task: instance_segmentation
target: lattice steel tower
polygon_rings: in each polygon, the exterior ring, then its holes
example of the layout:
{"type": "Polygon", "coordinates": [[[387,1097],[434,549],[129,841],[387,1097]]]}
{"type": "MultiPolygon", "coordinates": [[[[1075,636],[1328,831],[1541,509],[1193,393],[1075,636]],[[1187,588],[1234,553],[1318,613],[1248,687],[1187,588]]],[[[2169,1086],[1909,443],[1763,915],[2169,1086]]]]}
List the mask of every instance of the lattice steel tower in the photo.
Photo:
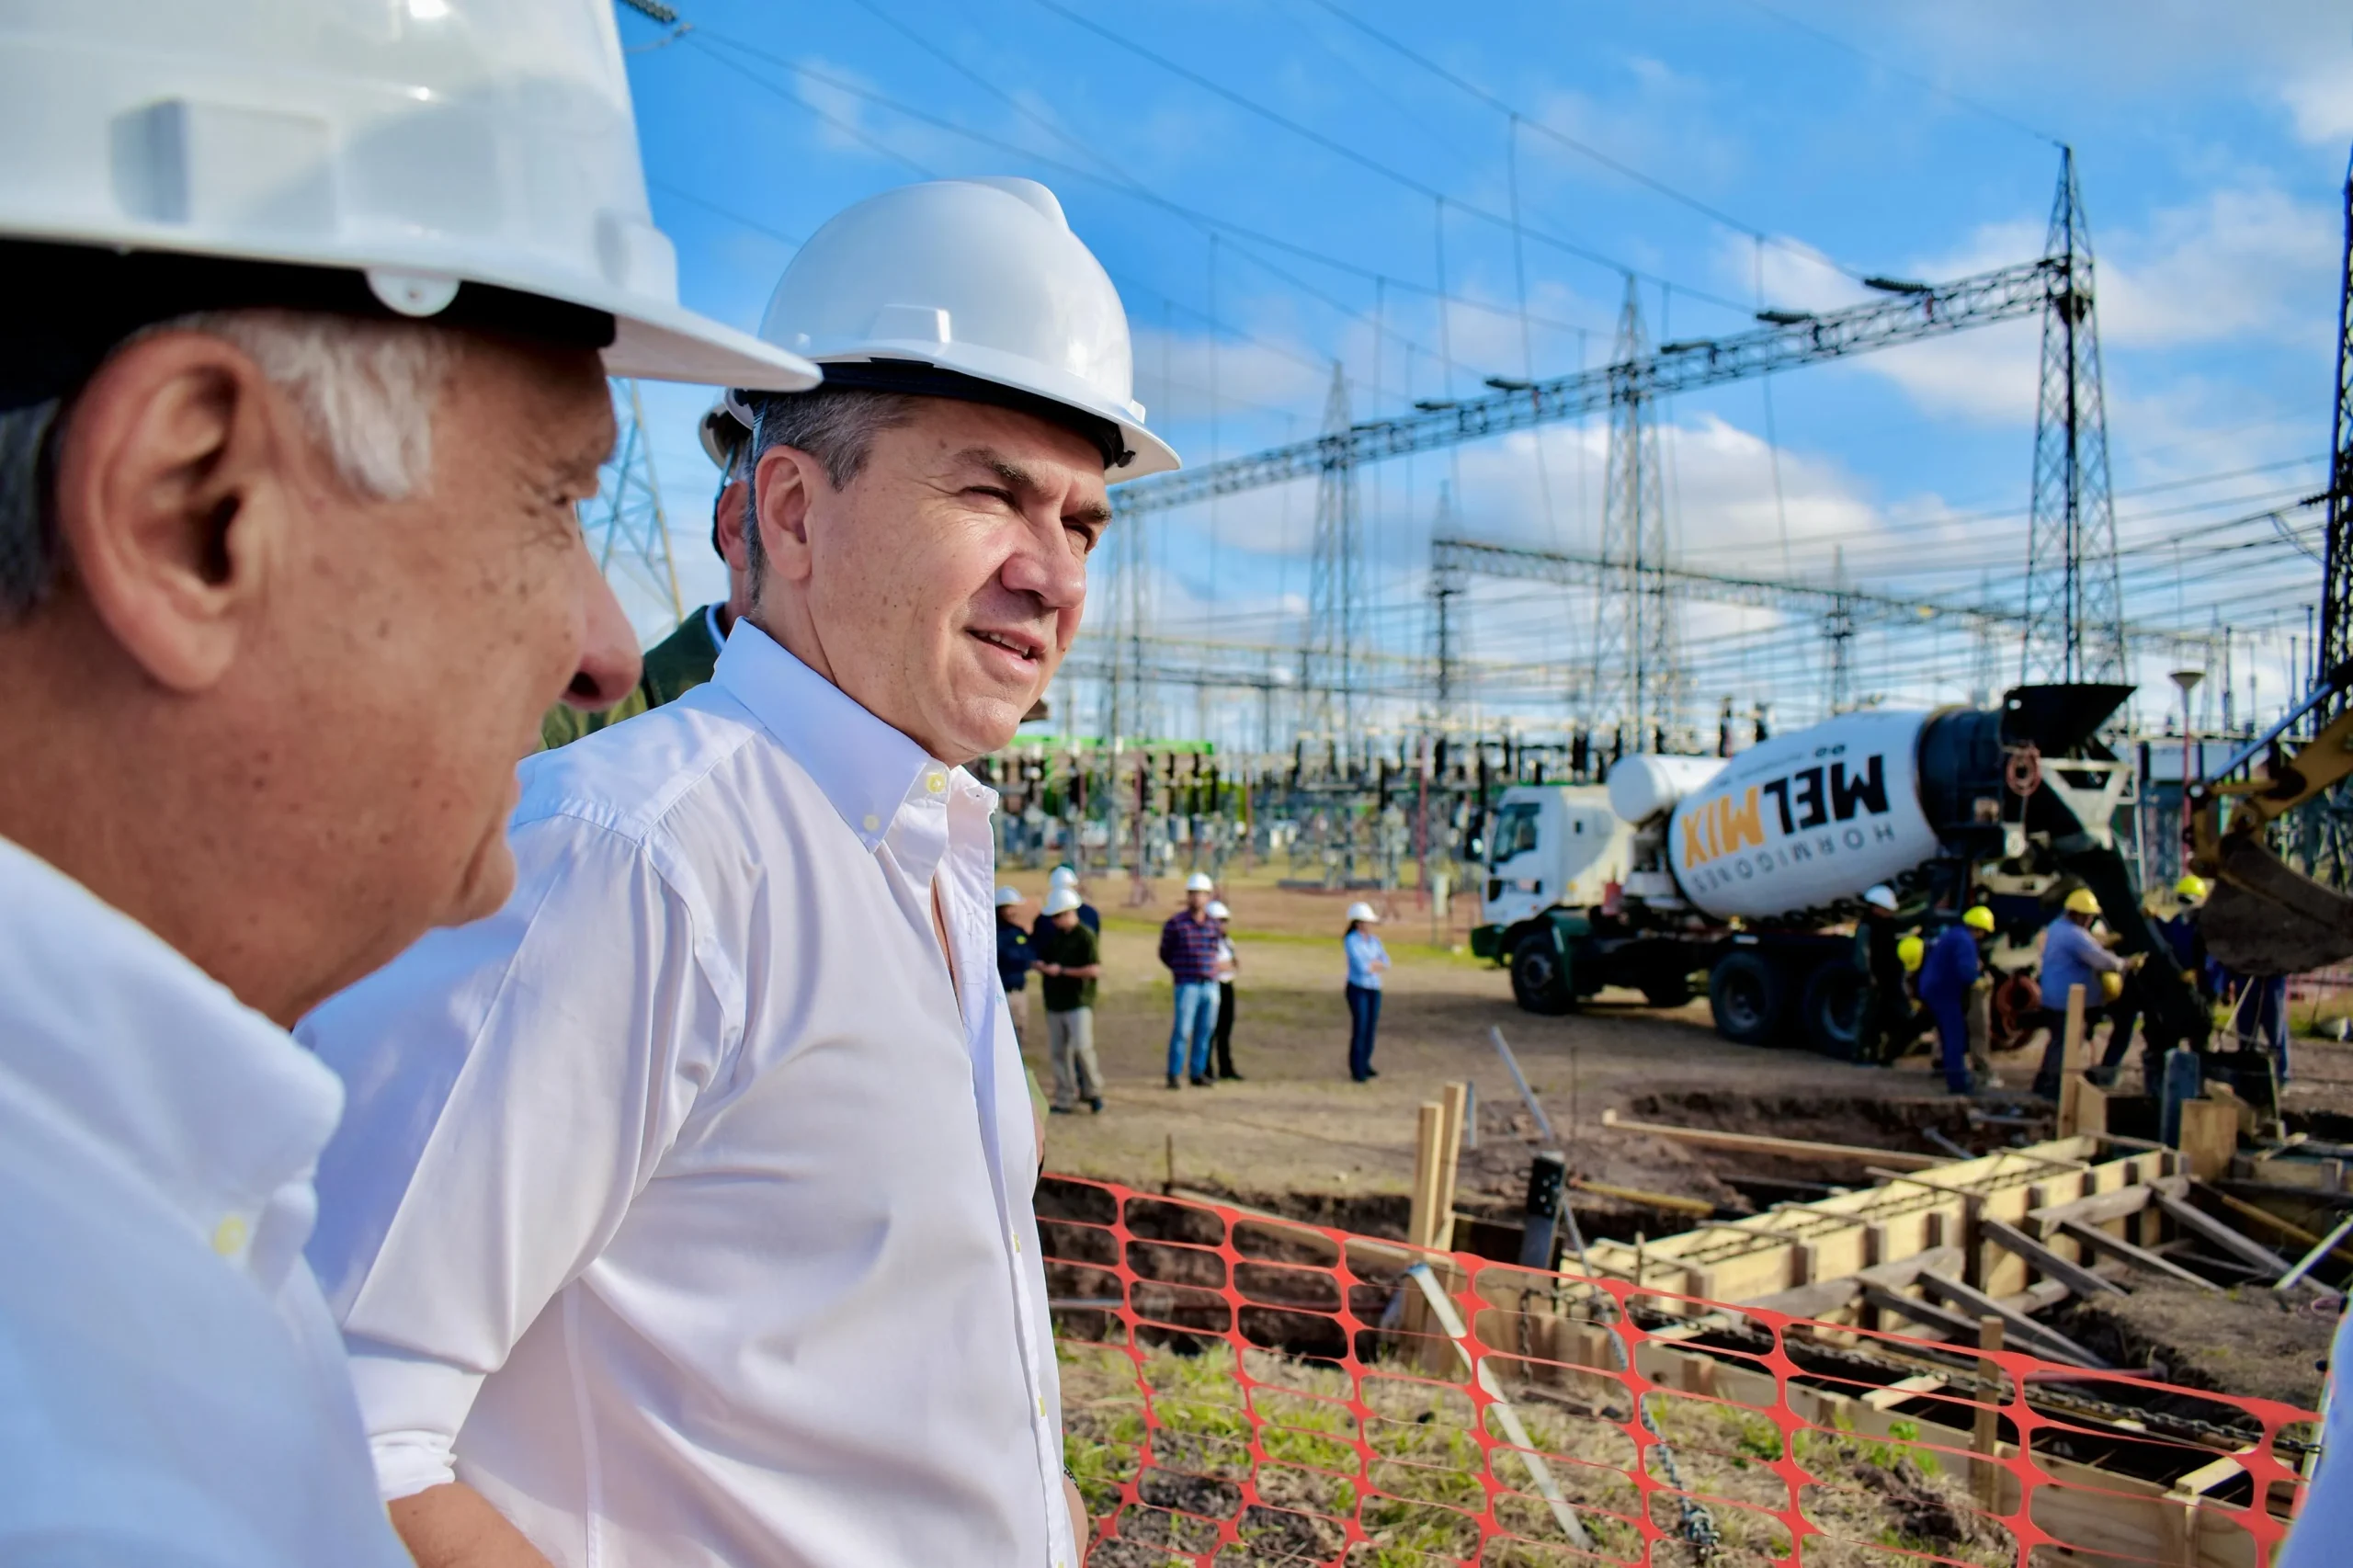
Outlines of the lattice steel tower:
{"type": "Polygon", "coordinates": [[[1360,526],[1354,463],[1347,437],[1352,419],[1344,367],[1336,362],[1326,404],[1324,432],[1326,457],[1319,471],[1313,552],[1309,621],[1300,683],[1316,730],[1353,736],[1358,721],[1356,684],[1361,657],[1364,620],[1360,526]]]}
{"type": "MultiPolygon", "coordinates": [[[[2320,667],[2324,678],[2353,655],[2353,164],[2349,164],[2345,191],[2346,232],[2333,418],[2333,454],[2327,492],[2323,592],[2319,612],[2320,667]]],[[[2332,711],[2346,700],[2342,693],[2330,705],[2332,711]]]]}
{"type": "Polygon", "coordinates": [[[1610,434],[1607,465],[1601,550],[1607,570],[1596,609],[1597,718],[1616,721],[1630,751],[1648,747],[1659,733],[1679,730],[1686,694],[1674,597],[1665,572],[1671,560],[1663,477],[1650,377],[1653,369],[1635,279],[1630,276],[1610,368],[1610,434]]]}
{"type": "Polygon", "coordinates": [[[2021,669],[2023,681],[2121,681],[2128,678],[2110,487],[2102,372],[2096,321],[2093,253],[2070,148],[2063,147],[2061,173],[2046,246],[2045,292],[2021,669]]]}
{"type": "Polygon", "coordinates": [[[620,432],[613,455],[601,472],[598,495],[579,508],[583,529],[602,570],[628,611],[645,605],[667,613],[665,631],[684,620],[685,608],[658,483],[655,477],[638,384],[631,380],[609,382],[620,432]]]}

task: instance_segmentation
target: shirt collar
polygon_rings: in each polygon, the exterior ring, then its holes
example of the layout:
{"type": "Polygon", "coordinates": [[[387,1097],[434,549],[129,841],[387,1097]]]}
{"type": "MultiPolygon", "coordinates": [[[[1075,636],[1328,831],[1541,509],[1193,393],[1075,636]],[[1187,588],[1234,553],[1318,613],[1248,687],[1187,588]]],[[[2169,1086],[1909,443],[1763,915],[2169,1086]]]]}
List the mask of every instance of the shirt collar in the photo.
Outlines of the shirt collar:
{"type": "Polygon", "coordinates": [[[870,851],[881,843],[900,810],[934,802],[944,808],[951,797],[980,801],[993,810],[996,795],[963,769],[938,763],[911,738],[871,713],[747,619],[739,619],[722,648],[711,680],[740,702],[801,766],[870,851]]]}
{"type": "Polygon", "coordinates": [[[112,1159],[128,1164],[225,1256],[241,1255],[256,1218],[280,1187],[308,1176],[341,1114],[343,1093],[337,1077],[278,1026],[252,1010],[164,941],[60,871],[6,839],[0,839],[0,1032],[9,1043],[0,1057],[0,1095],[79,1132],[112,1159]]]}
{"type": "Polygon", "coordinates": [[[727,632],[722,628],[719,613],[722,607],[719,601],[705,605],[703,611],[703,621],[714,652],[723,650],[727,640],[727,632]]]}

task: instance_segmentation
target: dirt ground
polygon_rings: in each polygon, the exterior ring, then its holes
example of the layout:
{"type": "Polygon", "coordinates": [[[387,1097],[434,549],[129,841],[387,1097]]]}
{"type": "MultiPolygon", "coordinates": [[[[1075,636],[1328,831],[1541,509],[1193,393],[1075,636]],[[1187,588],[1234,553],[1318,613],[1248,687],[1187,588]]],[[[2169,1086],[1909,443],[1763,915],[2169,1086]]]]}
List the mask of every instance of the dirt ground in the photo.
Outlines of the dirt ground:
{"type": "MultiPolygon", "coordinates": [[[[1924,1052],[1889,1068],[1848,1066],[1801,1051],[1736,1046],[1714,1035],[1704,999],[1677,1009],[1650,1009],[1635,993],[1609,993],[1574,1015],[1549,1019],[1517,1009],[1504,971],[1468,954],[1461,918],[1447,931],[1410,892],[1395,895],[1383,934],[1392,960],[1371,1084],[1349,1082],[1340,936],[1348,895],[1284,890],[1264,870],[1225,883],[1241,966],[1233,1055],[1244,1080],[1170,1092],[1165,1086],[1171,986],[1155,956],[1159,924],[1180,902],[1175,880],[1163,880],[1139,907],[1124,877],[1088,887],[1106,921],[1096,1038],[1108,1081],[1106,1112],[1049,1119],[1048,1168],[1156,1189],[1172,1185],[1372,1233],[1403,1233],[1417,1107],[1455,1079],[1475,1086],[1482,1147],[1463,1155],[1459,1207],[1477,1213],[1518,1210],[1535,1131],[1487,1037],[1495,1026],[1509,1040],[1583,1180],[1702,1199],[1733,1213],[1870,1179],[1854,1165],[1808,1167],[1718,1153],[1600,1127],[1601,1114],[1935,1153],[1929,1129],[1976,1153],[2048,1133],[2029,1106],[1970,1105],[1947,1095],[1924,1052]]],[[[2286,1101],[2291,1112],[2353,1113],[2353,1046],[2302,1040],[2286,1101]]],[[[1597,1234],[1687,1229],[1696,1217],[1583,1194],[1578,1205],[1597,1234]]],[[[1997,1060],[2004,1084],[2020,1087],[2033,1075],[2034,1051],[1997,1060]]],[[[1043,874],[1014,872],[1008,880],[1033,901],[1043,894],[1043,874]]],[[[1046,1082],[1041,1014],[1030,1059],[1046,1082]]]]}

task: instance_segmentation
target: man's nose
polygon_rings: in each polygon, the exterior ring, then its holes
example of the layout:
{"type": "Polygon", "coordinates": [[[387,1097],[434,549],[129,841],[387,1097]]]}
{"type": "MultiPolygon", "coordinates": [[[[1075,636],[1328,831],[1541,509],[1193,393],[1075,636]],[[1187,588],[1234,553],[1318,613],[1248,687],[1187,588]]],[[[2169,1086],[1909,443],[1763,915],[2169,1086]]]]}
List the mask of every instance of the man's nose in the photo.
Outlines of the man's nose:
{"type": "Polygon", "coordinates": [[[634,631],[583,540],[572,551],[572,568],[582,606],[585,631],[577,666],[562,699],[567,705],[585,710],[601,710],[621,700],[639,681],[642,663],[634,631]]]}
{"type": "Polygon", "coordinates": [[[1025,533],[1023,540],[1001,570],[1000,581],[1010,591],[1036,596],[1049,610],[1059,611],[1082,606],[1086,589],[1086,558],[1071,542],[1071,536],[1057,520],[1049,528],[1034,528],[1025,533]]]}

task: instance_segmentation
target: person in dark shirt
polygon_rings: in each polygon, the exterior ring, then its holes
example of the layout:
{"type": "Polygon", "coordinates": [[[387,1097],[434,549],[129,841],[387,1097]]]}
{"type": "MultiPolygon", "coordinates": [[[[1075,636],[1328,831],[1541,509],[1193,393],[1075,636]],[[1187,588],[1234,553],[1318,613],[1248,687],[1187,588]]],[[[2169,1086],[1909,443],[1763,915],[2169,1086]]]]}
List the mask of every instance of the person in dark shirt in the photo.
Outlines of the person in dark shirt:
{"type": "Polygon", "coordinates": [[[1074,888],[1059,888],[1049,892],[1042,917],[1031,937],[1033,968],[1038,971],[1045,1011],[1053,1095],[1051,1110],[1058,1114],[1073,1114],[1076,1102],[1083,1097],[1096,1114],[1103,1111],[1102,1076],[1093,1040],[1093,1010],[1100,971],[1099,942],[1097,934],[1080,922],[1078,894],[1074,888]]]}
{"type": "Polygon", "coordinates": [[[1050,875],[1049,894],[1066,888],[1080,898],[1074,909],[1078,922],[1099,937],[1101,926],[1099,912],[1084,899],[1075,869],[1067,864],[1056,866],[1050,875]]]}
{"type": "Polygon", "coordinates": [[[1174,990],[1174,1017],[1167,1056],[1167,1088],[1177,1089],[1188,1079],[1193,1085],[1206,1088],[1216,1081],[1209,1074],[1219,996],[1217,985],[1218,950],[1223,936],[1206,911],[1214,892],[1214,883],[1206,873],[1196,871],[1185,883],[1186,905],[1164,924],[1159,949],[1160,960],[1170,970],[1174,990]]]}
{"type": "Polygon", "coordinates": [[[1854,1050],[1857,1062],[1892,1063],[1904,1054],[1918,1033],[1919,1020],[1906,991],[1906,972],[1899,950],[1898,903],[1893,889],[1878,883],[1861,894],[1866,912],[1857,929],[1859,964],[1869,977],[1868,998],[1854,1050]]]}
{"type": "Polygon", "coordinates": [[[667,703],[710,679],[720,651],[735,620],[749,609],[751,574],[743,534],[745,485],[737,469],[749,433],[721,402],[703,417],[703,447],[722,471],[722,486],[714,500],[711,547],[728,565],[729,597],[690,612],[671,634],[643,653],[641,680],[619,703],[593,712],[560,703],[546,711],[541,723],[542,749],[552,750],[589,733],[667,703]]]}
{"type": "Polygon", "coordinates": [[[1028,976],[1033,962],[1031,930],[1018,920],[1018,909],[1023,897],[1016,888],[1002,885],[995,893],[997,970],[1017,1035],[1026,1048],[1029,1041],[1028,976]]]}
{"type": "Polygon", "coordinates": [[[1978,904],[1966,911],[1960,921],[1948,927],[1929,948],[1916,980],[1920,999],[1933,1018],[1940,1042],[1940,1062],[1949,1090],[1955,1095],[1969,1095],[1974,1088],[1968,1063],[1968,1002],[1981,971],[1981,944],[1990,939],[1996,925],[1990,908],[1978,904]]]}

